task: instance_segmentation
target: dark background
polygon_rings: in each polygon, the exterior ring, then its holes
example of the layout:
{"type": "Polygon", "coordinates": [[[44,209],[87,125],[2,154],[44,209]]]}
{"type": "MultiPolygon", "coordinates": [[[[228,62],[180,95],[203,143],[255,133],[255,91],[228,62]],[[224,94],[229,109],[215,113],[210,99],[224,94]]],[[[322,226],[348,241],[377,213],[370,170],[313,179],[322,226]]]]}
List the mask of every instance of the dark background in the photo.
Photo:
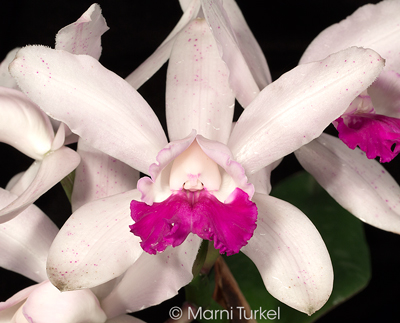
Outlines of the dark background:
{"type": "MultiPolygon", "coordinates": [[[[273,79],[296,66],[299,59],[309,43],[326,27],[343,19],[368,1],[357,0],[317,1],[269,1],[237,0],[268,61],[273,79]]],[[[181,11],[177,0],[125,1],[99,1],[110,29],[102,38],[103,52],[100,62],[109,69],[124,78],[152,53],[172,29],[180,17],[181,11]]],[[[400,316],[398,290],[400,286],[399,267],[400,236],[365,225],[366,237],[371,249],[372,269],[372,280],[366,289],[319,320],[320,323],[337,322],[398,322],[400,316]]],[[[14,47],[30,44],[42,44],[53,47],[56,32],[66,25],[75,21],[91,5],[91,1],[68,1],[60,2],[50,1],[21,1],[2,4],[2,13],[0,21],[0,60],[14,47]]],[[[25,170],[33,161],[10,147],[0,143],[0,186],[4,187],[9,179],[16,173],[25,170]]],[[[37,205],[43,209],[60,227],[70,214],[69,205],[60,186],[58,185],[37,201],[37,205]]],[[[164,125],[165,67],[139,90],[156,112],[164,125]]],[[[19,275],[0,269],[0,300],[4,300],[32,282],[24,278],[19,275]]],[[[294,172],[300,168],[293,157],[288,156],[274,174],[273,181],[277,182],[290,172],[294,172]]],[[[399,158],[395,158],[389,165],[385,165],[396,179],[400,179],[399,158]]],[[[138,316],[151,321],[152,310],[148,310],[138,316]]],[[[165,316],[158,320],[163,321],[168,318],[168,311],[164,311],[165,316]]]]}

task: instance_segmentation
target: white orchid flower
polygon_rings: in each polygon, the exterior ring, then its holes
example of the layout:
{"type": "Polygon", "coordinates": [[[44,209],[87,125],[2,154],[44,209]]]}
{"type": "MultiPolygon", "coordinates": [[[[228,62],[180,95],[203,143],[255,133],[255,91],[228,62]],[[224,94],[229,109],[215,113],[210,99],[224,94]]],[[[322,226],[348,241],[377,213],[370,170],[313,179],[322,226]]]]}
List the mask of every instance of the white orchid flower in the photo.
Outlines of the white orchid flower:
{"type": "MultiPolygon", "coordinates": [[[[354,98],[371,84],[383,68],[384,62],[374,51],[354,48],[334,54],[323,60],[299,66],[264,88],[261,92],[241,51],[220,1],[200,1],[194,0],[170,36],[130,81],[137,87],[161,65],[170,56],[167,84],[167,120],[170,139],[169,144],[158,120],[151,108],[129,83],[106,69],[91,57],[31,45],[20,50],[9,69],[23,91],[46,112],[65,123],[88,144],[140,171],[151,176],[140,180],[137,189],[85,204],[75,211],[60,231],[51,247],[47,266],[50,279],[61,291],[93,287],[117,277],[130,268],[114,294],[105,299],[102,303],[125,294],[131,288],[129,275],[136,275],[135,266],[148,272],[148,284],[162,279],[166,270],[175,273],[168,286],[161,286],[162,293],[170,293],[187,284],[192,279],[192,266],[202,238],[214,240],[215,247],[229,254],[242,251],[255,262],[270,293],[283,302],[305,313],[312,314],[326,302],[332,289],[333,274],[328,252],[317,230],[303,213],[288,203],[268,196],[268,184],[259,187],[257,175],[278,160],[319,136],[327,125],[341,115],[354,98]],[[234,96],[247,107],[231,132],[234,96]],[[344,64],[346,60],[355,61],[351,66],[344,64]],[[169,206],[176,209],[176,213],[170,214],[169,206]],[[152,253],[164,251],[153,256],[142,250],[152,253]]],[[[237,23],[247,30],[244,19],[237,19],[237,23]]],[[[129,304],[129,295],[124,300],[129,304]]]]}
{"type": "Polygon", "coordinates": [[[400,111],[399,107],[400,83],[400,60],[399,55],[400,45],[397,40],[400,34],[399,16],[400,12],[400,1],[386,0],[375,5],[369,4],[362,7],[344,20],[337,24],[330,26],[318,35],[309,46],[300,60],[300,64],[321,59],[333,53],[352,46],[356,46],[373,49],[381,55],[386,61],[384,69],[376,81],[364,92],[355,99],[343,115],[334,122],[339,134],[339,138],[353,150],[357,145],[364,151],[369,160],[379,156],[381,162],[388,162],[394,158],[400,150],[400,111]]]}
{"type": "MultiPolygon", "coordinates": [[[[58,132],[55,136],[51,119],[34,103],[24,94],[18,90],[16,84],[11,81],[12,77],[5,70],[15,54],[15,49],[7,57],[0,67],[0,79],[2,87],[0,87],[0,106],[1,110],[0,131],[0,141],[9,144],[35,160],[31,167],[17,178],[8,189],[14,192],[19,191],[19,197],[9,205],[3,207],[0,213],[0,222],[8,221],[16,216],[34,202],[43,194],[77,167],[80,161],[79,155],[71,149],[64,146],[66,132],[70,134],[63,124],[57,123],[58,132]]],[[[75,22],[61,29],[56,36],[56,49],[61,49],[77,54],[86,54],[98,59],[101,53],[101,36],[108,28],[98,5],[94,4],[75,22]]]]}
{"type": "MultiPolygon", "coordinates": [[[[1,225],[0,238],[0,266],[19,273],[30,278],[38,283],[19,292],[0,305],[0,321],[25,323],[30,320],[53,323],[56,316],[59,322],[68,323],[90,322],[97,323],[118,323],[143,322],[136,318],[125,314],[129,308],[131,312],[140,310],[151,305],[155,305],[171,297],[174,293],[167,293],[168,289],[175,290],[174,284],[170,284],[180,272],[174,268],[166,266],[162,267],[163,257],[155,258],[145,254],[123,275],[114,280],[93,289],[88,289],[66,292],[61,292],[49,282],[46,273],[46,261],[51,243],[58,232],[57,228],[45,214],[33,204],[15,218],[1,225]],[[156,268],[162,275],[157,281],[149,277],[150,268],[156,268]]],[[[82,160],[75,173],[74,192],[72,196],[72,209],[76,208],[91,201],[134,189],[139,176],[138,171],[80,141],[78,145],[78,151],[82,160]]],[[[17,196],[1,188],[0,193],[1,206],[11,202],[17,196]]]]}
{"type": "MultiPolygon", "coordinates": [[[[381,162],[389,161],[396,156],[399,150],[400,130],[399,98],[400,46],[400,1],[385,0],[375,5],[369,4],[362,7],[341,22],[331,26],[319,34],[309,46],[300,61],[301,64],[325,57],[330,54],[351,46],[359,46],[375,50],[386,60],[385,67],[376,80],[351,103],[343,115],[336,120],[335,124],[339,132],[339,139],[326,134],[295,152],[297,158],[302,165],[343,207],[363,221],[376,227],[399,234],[400,230],[400,219],[397,207],[400,200],[400,187],[383,166],[371,158],[380,157],[381,162]],[[354,150],[347,149],[346,145],[354,150]],[[357,144],[362,149],[356,148],[357,144]]],[[[353,64],[353,60],[346,63],[353,64]]]]}
{"type": "MultiPolygon", "coordinates": [[[[69,292],[61,292],[51,284],[46,275],[46,261],[51,243],[58,232],[58,228],[54,224],[41,210],[34,205],[30,205],[15,218],[0,225],[0,266],[21,274],[37,282],[38,283],[22,290],[4,302],[0,302],[0,321],[22,323],[36,321],[52,323],[57,317],[57,322],[68,323],[90,322],[95,323],[115,323],[142,322],[141,320],[125,314],[125,310],[114,312],[114,316],[107,315],[107,309],[102,307],[100,302],[107,294],[111,293],[117,282],[112,282],[93,290],[87,289],[69,292]]],[[[0,189],[0,206],[4,206],[17,198],[18,196],[6,190],[0,189]]],[[[136,279],[141,279],[139,274],[136,279]]],[[[110,190],[113,190],[111,185],[110,190]]]]}

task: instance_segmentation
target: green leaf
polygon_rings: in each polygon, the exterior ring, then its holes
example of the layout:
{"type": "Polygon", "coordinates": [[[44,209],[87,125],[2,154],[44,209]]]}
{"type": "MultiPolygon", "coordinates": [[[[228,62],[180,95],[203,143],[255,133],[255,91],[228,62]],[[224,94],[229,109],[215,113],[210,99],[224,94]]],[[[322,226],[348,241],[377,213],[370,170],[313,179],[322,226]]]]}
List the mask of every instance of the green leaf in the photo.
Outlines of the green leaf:
{"type": "MultiPolygon", "coordinates": [[[[234,275],[242,291],[253,310],[272,310],[279,313],[279,322],[301,323],[313,322],[325,313],[363,289],[368,283],[370,276],[370,267],[369,250],[366,242],[362,223],[333,200],[308,173],[302,172],[291,177],[282,182],[273,189],[272,196],[288,201],[300,209],[307,215],[317,228],[325,242],[330,254],[335,274],[334,285],[332,295],[324,307],[311,316],[299,312],[274,299],[266,290],[256,267],[244,254],[240,253],[230,257],[225,257],[226,262],[234,275]]],[[[271,321],[262,319],[259,314],[255,318],[258,322],[271,321]]]]}
{"type": "Polygon", "coordinates": [[[215,285],[214,280],[214,273],[212,270],[209,275],[200,274],[194,278],[190,284],[185,287],[186,300],[191,303],[196,305],[200,310],[199,312],[192,310],[194,315],[190,317],[198,320],[198,322],[206,323],[211,321],[221,323],[228,323],[227,315],[219,315],[223,309],[217,302],[212,299],[212,295],[214,290],[215,285]]]}
{"type": "Polygon", "coordinates": [[[199,251],[193,265],[192,270],[193,277],[196,277],[200,272],[203,266],[207,256],[208,245],[209,245],[207,240],[203,240],[200,247],[199,251]]]}
{"type": "Polygon", "coordinates": [[[70,202],[71,204],[71,199],[74,182],[75,176],[75,170],[73,171],[61,180],[61,182],[60,182],[66,194],[68,199],[70,202]]]}

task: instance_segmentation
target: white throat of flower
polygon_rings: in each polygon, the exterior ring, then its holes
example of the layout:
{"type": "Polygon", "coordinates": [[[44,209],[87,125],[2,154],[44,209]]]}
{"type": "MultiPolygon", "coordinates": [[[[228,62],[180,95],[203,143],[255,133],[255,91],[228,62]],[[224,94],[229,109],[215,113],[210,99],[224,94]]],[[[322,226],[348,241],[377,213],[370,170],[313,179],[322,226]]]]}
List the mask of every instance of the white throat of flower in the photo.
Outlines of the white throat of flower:
{"type": "Polygon", "coordinates": [[[196,140],[194,140],[188,149],[187,149],[174,160],[172,166],[170,174],[170,187],[171,191],[177,191],[183,188],[184,190],[195,191],[205,188],[209,191],[218,191],[221,185],[221,174],[219,170],[218,164],[205,154],[203,150],[200,147],[196,140]]]}

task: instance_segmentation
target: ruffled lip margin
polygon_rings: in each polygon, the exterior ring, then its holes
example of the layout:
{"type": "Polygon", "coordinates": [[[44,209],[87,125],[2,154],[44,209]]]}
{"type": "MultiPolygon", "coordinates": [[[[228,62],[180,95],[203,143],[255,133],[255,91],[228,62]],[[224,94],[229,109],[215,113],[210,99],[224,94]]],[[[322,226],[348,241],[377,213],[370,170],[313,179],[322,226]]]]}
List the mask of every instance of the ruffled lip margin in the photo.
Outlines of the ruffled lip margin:
{"type": "Polygon", "coordinates": [[[183,243],[190,232],[197,234],[202,239],[214,241],[214,247],[219,250],[221,254],[231,255],[239,252],[252,236],[256,228],[257,214],[257,205],[250,200],[248,194],[238,187],[230,194],[228,203],[222,203],[212,194],[205,189],[193,192],[184,190],[174,192],[165,201],[148,205],[146,203],[133,200],[131,204],[131,216],[135,223],[130,226],[131,232],[142,239],[141,244],[142,249],[152,255],[163,251],[170,245],[175,247],[183,243]]]}

